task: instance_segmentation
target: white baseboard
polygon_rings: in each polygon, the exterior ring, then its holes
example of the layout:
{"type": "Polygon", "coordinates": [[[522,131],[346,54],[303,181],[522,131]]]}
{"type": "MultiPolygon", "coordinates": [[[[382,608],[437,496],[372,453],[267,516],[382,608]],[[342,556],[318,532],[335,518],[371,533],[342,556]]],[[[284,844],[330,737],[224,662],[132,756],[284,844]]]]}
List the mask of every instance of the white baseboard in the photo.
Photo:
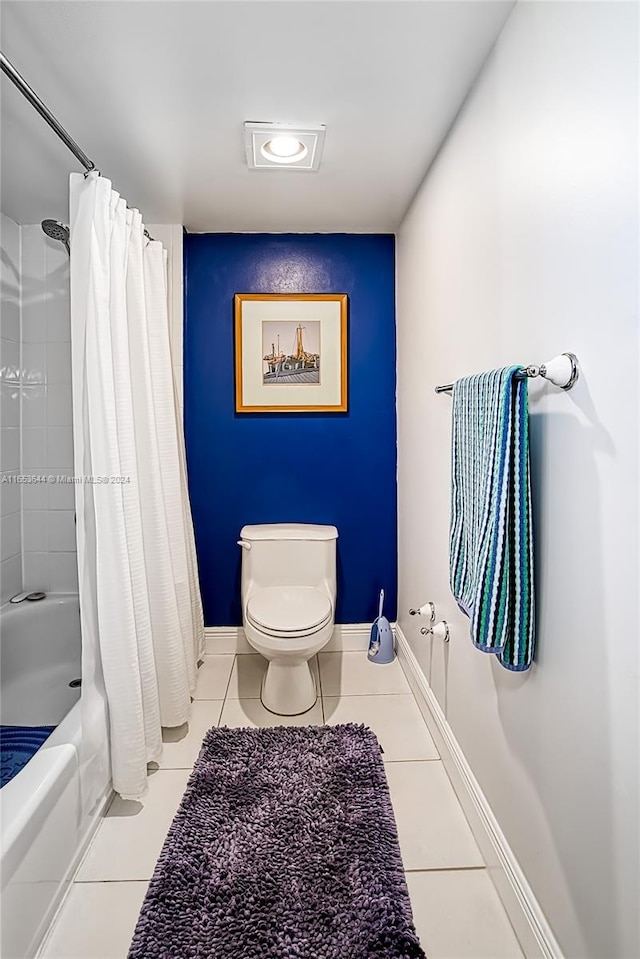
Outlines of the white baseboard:
{"type": "MultiPolygon", "coordinates": [[[[207,654],[222,653],[232,653],[243,654],[256,652],[247,641],[242,627],[231,626],[205,627],[205,646],[207,654]]],[[[361,651],[367,649],[371,628],[371,623],[359,624],[336,624],[331,638],[322,651],[326,652],[339,651],[361,651]]]]}
{"type": "Polygon", "coordinates": [[[324,647],[323,652],[340,651],[362,651],[368,648],[371,631],[371,623],[360,623],[358,624],[336,624],[332,637],[326,647],[324,647]]]}
{"type": "Polygon", "coordinates": [[[523,872],[465,756],[402,630],[397,625],[395,630],[397,655],[425,719],[440,751],[446,770],[467,817],[498,892],[527,959],[564,959],[561,949],[523,872]]]}
{"type": "Polygon", "coordinates": [[[249,645],[247,641],[242,627],[228,626],[221,626],[219,627],[205,627],[205,650],[207,654],[224,653],[249,653],[256,652],[249,645]]]}

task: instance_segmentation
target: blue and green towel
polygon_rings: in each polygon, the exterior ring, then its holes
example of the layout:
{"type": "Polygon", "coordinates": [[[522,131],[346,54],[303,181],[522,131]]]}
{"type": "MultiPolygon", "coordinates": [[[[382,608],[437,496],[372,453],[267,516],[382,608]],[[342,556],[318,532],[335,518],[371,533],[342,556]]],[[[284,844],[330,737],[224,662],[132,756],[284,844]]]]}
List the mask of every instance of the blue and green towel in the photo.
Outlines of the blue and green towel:
{"type": "Polygon", "coordinates": [[[534,607],[533,552],[529,464],[528,381],[516,375],[521,368],[513,366],[463,378],[454,383],[452,423],[452,489],[450,543],[450,579],[452,591],[462,611],[469,616],[472,642],[481,650],[496,654],[504,668],[517,671],[529,669],[534,653],[534,607]]]}

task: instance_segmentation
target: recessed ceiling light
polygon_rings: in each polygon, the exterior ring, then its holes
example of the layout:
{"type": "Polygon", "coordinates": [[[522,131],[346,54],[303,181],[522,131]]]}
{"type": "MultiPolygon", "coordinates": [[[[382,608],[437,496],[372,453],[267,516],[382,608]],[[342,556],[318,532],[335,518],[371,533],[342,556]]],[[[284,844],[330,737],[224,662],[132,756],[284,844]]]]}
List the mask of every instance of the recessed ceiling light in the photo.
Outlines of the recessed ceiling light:
{"type": "Polygon", "coordinates": [[[293,136],[277,136],[265,142],[260,148],[261,155],[268,160],[280,163],[298,162],[306,157],[308,153],[308,148],[302,141],[293,136]]]}
{"type": "Polygon", "coordinates": [[[288,124],[253,122],[247,121],[244,125],[247,162],[250,169],[288,169],[312,172],[318,169],[324,140],[325,130],[324,125],[313,125],[298,127],[288,124]]]}

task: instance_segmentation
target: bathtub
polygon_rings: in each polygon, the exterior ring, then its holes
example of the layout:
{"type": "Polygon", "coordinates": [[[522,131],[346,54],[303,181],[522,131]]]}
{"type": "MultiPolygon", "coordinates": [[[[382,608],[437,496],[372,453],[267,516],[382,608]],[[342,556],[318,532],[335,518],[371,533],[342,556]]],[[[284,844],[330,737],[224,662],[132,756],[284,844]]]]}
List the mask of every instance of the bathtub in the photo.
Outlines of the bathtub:
{"type": "Polygon", "coordinates": [[[0,610],[0,677],[1,681],[0,720],[5,725],[56,725],[56,729],[25,767],[0,792],[0,863],[2,935],[0,953],[4,959],[29,959],[34,956],[44,933],[67,888],[72,873],[105,804],[91,816],[83,814],[81,806],[78,756],[81,731],[80,690],[68,684],[81,676],[81,644],[78,596],[71,594],[53,594],[40,601],[4,605],[0,610]]]}

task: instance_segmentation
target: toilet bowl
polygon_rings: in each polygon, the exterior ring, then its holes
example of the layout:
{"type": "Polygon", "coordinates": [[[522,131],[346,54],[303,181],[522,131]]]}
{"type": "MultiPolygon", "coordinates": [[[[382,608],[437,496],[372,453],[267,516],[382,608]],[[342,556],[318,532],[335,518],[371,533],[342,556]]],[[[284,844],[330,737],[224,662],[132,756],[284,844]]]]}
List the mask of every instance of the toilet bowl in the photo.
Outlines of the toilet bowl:
{"type": "Polygon", "coordinates": [[[337,531],[335,527],[306,524],[269,524],[243,527],[239,543],[242,547],[242,597],[243,623],[247,640],[269,663],[261,688],[261,701],[268,710],[280,715],[296,715],[308,711],[316,702],[318,693],[309,662],[328,642],[334,630],[336,587],[335,563],[337,531]]]}

